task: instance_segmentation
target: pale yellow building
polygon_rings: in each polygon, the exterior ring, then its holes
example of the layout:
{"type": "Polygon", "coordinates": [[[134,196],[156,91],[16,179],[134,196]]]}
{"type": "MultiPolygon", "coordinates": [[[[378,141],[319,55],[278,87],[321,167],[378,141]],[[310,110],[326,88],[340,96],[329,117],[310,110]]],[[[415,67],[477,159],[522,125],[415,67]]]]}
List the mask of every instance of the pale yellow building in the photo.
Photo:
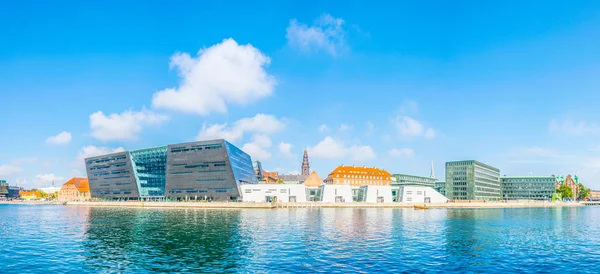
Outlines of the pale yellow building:
{"type": "Polygon", "coordinates": [[[80,178],[74,177],[65,183],[60,189],[58,196],[58,201],[84,201],[90,199],[90,192],[89,183],[87,178],[80,178]]]}

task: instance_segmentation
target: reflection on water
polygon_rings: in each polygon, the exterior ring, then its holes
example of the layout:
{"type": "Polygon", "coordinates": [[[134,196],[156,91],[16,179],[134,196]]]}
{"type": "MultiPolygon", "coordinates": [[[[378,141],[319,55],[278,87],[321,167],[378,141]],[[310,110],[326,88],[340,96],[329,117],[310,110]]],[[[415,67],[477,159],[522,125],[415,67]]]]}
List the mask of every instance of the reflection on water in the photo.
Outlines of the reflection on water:
{"type": "Polygon", "coordinates": [[[0,205],[0,262],[4,262],[1,273],[46,272],[340,272],[399,272],[403,271],[454,272],[521,272],[525,271],[562,272],[591,271],[600,261],[600,220],[596,217],[600,212],[598,207],[574,208],[506,209],[436,209],[426,210],[400,209],[292,209],[268,210],[146,209],[98,208],[51,206],[0,205]]]}

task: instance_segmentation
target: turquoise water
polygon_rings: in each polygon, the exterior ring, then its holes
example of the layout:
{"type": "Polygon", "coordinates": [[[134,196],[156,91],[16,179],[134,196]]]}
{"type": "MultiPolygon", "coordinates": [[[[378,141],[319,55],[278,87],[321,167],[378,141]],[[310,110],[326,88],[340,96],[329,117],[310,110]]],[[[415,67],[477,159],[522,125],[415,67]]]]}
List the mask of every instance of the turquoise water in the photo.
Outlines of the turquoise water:
{"type": "Polygon", "coordinates": [[[109,272],[134,273],[159,272],[232,272],[251,273],[327,272],[395,272],[410,271],[434,273],[449,272],[599,272],[600,265],[600,207],[517,209],[290,209],[268,210],[142,209],[92,208],[43,205],[0,205],[0,273],[86,273],[109,272]]]}

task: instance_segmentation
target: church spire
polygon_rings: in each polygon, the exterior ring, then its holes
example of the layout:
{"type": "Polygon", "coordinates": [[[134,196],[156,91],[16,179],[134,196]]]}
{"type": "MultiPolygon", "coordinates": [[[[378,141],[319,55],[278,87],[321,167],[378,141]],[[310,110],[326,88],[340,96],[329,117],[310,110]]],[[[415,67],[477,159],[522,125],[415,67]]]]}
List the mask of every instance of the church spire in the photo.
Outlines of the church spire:
{"type": "Polygon", "coordinates": [[[302,164],[302,170],[301,175],[307,176],[310,175],[310,168],[309,163],[308,156],[306,148],[305,147],[304,152],[302,164]]]}
{"type": "Polygon", "coordinates": [[[434,163],[432,160],[431,165],[431,172],[430,176],[431,178],[435,178],[434,169],[434,163]]]}

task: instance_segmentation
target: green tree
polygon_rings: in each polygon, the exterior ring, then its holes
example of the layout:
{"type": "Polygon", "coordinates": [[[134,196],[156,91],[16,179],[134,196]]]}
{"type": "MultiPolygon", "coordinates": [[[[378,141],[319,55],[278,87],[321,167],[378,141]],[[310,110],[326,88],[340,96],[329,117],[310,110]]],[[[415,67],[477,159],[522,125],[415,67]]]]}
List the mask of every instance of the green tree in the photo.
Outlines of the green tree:
{"type": "Polygon", "coordinates": [[[562,184],[557,191],[558,195],[559,193],[562,199],[569,198],[573,198],[573,193],[571,188],[565,184],[562,184]]]}
{"type": "Polygon", "coordinates": [[[584,185],[580,183],[579,186],[579,192],[578,199],[583,200],[585,200],[589,195],[591,190],[590,189],[585,187],[584,185]]]}

